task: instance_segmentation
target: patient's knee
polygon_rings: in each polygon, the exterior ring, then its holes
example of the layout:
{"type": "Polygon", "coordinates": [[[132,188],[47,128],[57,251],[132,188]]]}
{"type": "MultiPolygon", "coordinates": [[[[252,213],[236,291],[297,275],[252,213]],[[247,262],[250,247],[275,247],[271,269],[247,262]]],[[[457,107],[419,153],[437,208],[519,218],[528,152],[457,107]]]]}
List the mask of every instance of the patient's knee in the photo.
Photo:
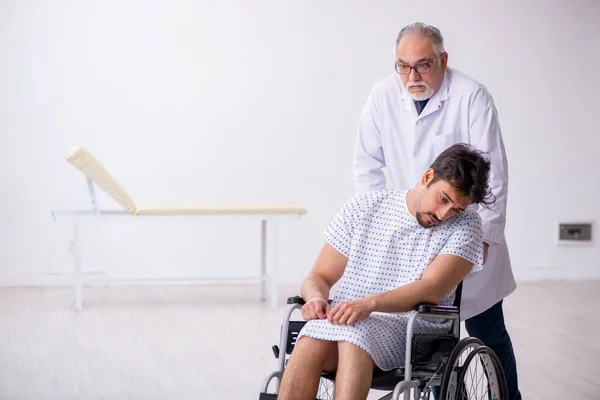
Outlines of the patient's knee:
{"type": "Polygon", "coordinates": [[[321,369],[325,371],[332,372],[336,370],[338,354],[337,349],[337,342],[322,340],[306,336],[302,336],[297,342],[294,348],[292,355],[302,359],[302,364],[315,364],[321,366],[321,369]]]}

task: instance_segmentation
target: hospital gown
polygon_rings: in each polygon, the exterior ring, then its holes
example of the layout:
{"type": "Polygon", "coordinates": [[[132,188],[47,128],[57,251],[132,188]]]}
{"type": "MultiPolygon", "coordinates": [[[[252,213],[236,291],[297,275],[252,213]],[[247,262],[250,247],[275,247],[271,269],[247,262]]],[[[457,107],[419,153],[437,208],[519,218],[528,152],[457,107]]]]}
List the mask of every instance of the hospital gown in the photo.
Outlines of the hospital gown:
{"type": "MultiPolygon", "coordinates": [[[[342,301],[356,300],[373,294],[390,291],[420,279],[426,267],[438,254],[451,254],[459,256],[474,264],[471,272],[479,270],[483,261],[483,246],[480,217],[474,209],[469,208],[455,216],[431,228],[423,228],[409,212],[406,203],[407,190],[403,191],[388,189],[358,194],[350,199],[339,211],[324,233],[325,238],[331,245],[349,258],[332,303],[332,307],[342,301]]],[[[350,342],[367,352],[381,370],[389,370],[404,366],[406,332],[408,313],[390,313],[374,312],[366,318],[351,325],[333,325],[325,319],[308,321],[298,336],[307,336],[324,340],[350,342]]],[[[451,323],[448,319],[417,319],[414,333],[448,333],[451,323]]],[[[440,305],[452,305],[455,297],[454,289],[440,300],[440,305]]]]}

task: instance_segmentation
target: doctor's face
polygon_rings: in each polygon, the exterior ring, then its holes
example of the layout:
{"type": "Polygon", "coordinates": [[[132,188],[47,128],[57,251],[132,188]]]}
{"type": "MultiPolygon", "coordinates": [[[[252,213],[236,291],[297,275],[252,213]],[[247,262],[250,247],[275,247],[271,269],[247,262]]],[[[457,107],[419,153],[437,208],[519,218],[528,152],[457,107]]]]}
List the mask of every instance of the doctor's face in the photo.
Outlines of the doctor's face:
{"type": "Polygon", "coordinates": [[[467,197],[459,193],[454,187],[444,180],[438,180],[433,183],[434,172],[430,168],[423,177],[422,184],[417,190],[416,197],[416,218],[420,225],[425,228],[433,227],[443,221],[453,217],[462,212],[471,204],[471,200],[467,197]]]}
{"type": "Polygon", "coordinates": [[[445,72],[447,66],[448,54],[445,52],[437,56],[434,50],[434,46],[429,38],[413,35],[409,35],[400,41],[396,49],[396,70],[402,72],[409,67],[413,67],[408,74],[399,73],[402,84],[410,96],[415,100],[425,100],[430,98],[440,87],[443,81],[445,72]],[[415,69],[416,64],[418,69],[425,72],[418,73],[415,69]]]}

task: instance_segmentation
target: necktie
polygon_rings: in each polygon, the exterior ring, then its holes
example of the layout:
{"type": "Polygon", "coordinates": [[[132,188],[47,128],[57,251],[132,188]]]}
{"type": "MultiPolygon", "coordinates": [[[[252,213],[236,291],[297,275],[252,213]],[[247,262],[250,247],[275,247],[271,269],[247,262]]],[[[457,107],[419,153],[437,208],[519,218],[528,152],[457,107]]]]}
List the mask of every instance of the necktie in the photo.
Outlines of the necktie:
{"type": "Polygon", "coordinates": [[[419,115],[420,115],[429,100],[428,98],[427,100],[417,101],[415,101],[416,108],[419,115]]]}

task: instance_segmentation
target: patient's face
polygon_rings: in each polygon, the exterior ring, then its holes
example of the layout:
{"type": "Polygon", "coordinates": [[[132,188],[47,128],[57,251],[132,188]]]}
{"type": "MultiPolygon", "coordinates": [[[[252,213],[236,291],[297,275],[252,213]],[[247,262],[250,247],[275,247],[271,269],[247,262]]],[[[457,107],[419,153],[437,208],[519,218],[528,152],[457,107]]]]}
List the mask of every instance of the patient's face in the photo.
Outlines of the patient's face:
{"type": "Polygon", "coordinates": [[[471,204],[471,199],[460,194],[447,182],[439,180],[432,184],[422,186],[416,196],[416,218],[420,225],[426,228],[432,227],[447,219],[451,218],[463,211],[471,204]]]}

